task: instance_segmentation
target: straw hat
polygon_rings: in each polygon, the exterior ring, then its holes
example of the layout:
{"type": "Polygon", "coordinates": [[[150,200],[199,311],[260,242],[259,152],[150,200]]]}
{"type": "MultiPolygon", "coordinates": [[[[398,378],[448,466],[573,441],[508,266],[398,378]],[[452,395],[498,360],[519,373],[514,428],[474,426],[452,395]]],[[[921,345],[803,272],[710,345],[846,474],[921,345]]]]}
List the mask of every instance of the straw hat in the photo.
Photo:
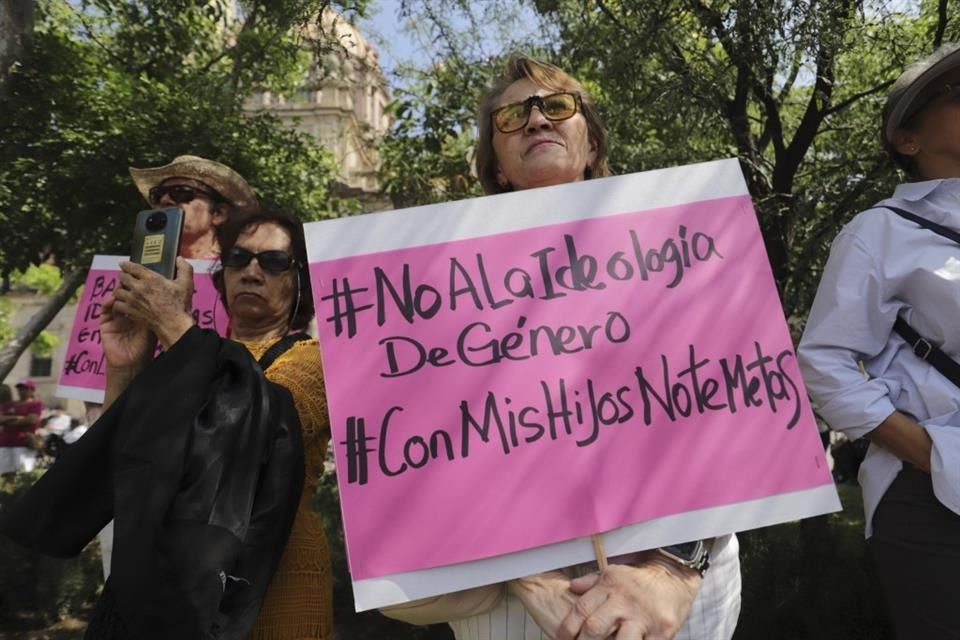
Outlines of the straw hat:
{"type": "Polygon", "coordinates": [[[189,178],[202,182],[216,191],[236,208],[245,208],[257,205],[257,199],[252,189],[242,176],[224,164],[193,155],[180,155],[168,164],[163,166],[143,169],[130,167],[129,172],[136,186],[148,203],[150,190],[170,178],[189,178]]]}
{"type": "Polygon", "coordinates": [[[946,43],[929,56],[908,66],[891,88],[883,113],[883,128],[884,138],[887,143],[893,142],[895,132],[909,116],[913,114],[920,105],[915,104],[922,91],[944,73],[960,67],[960,43],[946,43]]]}

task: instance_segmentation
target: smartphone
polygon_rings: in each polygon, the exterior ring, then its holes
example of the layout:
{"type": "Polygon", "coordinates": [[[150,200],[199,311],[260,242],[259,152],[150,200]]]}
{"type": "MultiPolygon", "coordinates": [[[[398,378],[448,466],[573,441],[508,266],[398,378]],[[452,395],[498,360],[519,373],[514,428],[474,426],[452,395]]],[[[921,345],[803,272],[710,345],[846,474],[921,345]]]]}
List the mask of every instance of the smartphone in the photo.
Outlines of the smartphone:
{"type": "Polygon", "coordinates": [[[178,255],[184,216],[183,210],[176,207],[140,211],[137,216],[135,226],[132,247],[131,261],[138,263],[170,279],[174,278],[176,259],[178,255]]]}

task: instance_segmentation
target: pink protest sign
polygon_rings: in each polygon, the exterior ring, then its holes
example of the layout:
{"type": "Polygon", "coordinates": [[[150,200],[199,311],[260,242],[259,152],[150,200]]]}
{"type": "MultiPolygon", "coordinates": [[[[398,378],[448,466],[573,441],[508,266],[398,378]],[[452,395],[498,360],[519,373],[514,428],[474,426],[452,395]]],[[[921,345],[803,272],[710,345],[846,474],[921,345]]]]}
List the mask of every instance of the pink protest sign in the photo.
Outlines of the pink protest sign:
{"type": "Polygon", "coordinates": [[[624,552],[822,513],[839,507],[795,359],[753,210],[735,160],[694,166],[327,223],[308,227],[312,275],[351,572],[359,608],[382,605],[588,560],[582,549],[543,556],[542,550],[602,532],[632,531],[615,552],[624,552]],[[477,564],[505,558],[513,565],[465,578],[477,564]],[[641,527],[673,520],[673,530],[641,527]]]}
{"type": "MultiPolygon", "coordinates": [[[[92,263],[77,310],[57,389],[57,397],[76,398],[91,402],[102,402],[105,385],[106,367],[100,342],[99,323],[100,309],[118,285],[119,263],[129,257],[96,255],[92,263]]],[[[195,291],[193,301],[193,314],[200,327],[217,329],[222,335],[226,330],[227,324],[226,312],[218,301],[211,277],[211,270],[215,263],[208,260],[190,260],[194,270],[195,291]]]]}

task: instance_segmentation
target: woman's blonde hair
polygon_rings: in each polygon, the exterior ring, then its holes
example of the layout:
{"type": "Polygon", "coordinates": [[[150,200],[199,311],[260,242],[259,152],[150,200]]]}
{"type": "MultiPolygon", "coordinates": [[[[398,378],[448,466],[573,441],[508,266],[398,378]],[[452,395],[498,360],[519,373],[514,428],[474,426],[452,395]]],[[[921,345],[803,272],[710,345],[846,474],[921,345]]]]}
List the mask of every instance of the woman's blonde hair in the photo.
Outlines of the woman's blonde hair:
{"type": "Polygon", "coordinates": [[[608,137],[595,104],[579,82],[557,66],[524,56],[518,56],[510,59],[500,77],[481,99],[477,117],[479,134],[475,158],[477,174],[484,191],[489,194],[501,193],[513,190],[512,185],[501,185],[497,179],[497,160],[493,147],[493,129],[491,114],[498,104],[500,98],[510,85],[519,80],[525,79],[545,89],[558,92],[572,92],[580,95],[583,115],[586,121],[589,141],[597,153],[593,164],[585,168],[584,179],[610,176],[608,161],[608,137]]]}

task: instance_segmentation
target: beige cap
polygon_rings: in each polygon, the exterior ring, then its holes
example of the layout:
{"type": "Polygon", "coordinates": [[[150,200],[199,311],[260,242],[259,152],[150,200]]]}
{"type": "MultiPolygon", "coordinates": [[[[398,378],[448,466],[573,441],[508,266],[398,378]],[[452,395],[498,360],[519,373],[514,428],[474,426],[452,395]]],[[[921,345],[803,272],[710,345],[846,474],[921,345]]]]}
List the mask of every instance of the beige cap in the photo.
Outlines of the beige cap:
{"type": "Polygon", "coordinates": [[[233,206],[241,209],[256,206],[257,200],[253,191],[243,177],[231,168],[221,163],[192,155],[177,156],[171,163],[163,166],[143,169],[130,167],[129,172],[139,191],[149,203],[149,191],[168,179],[176,177],[194,179],[207,185],[219,193],[233,206]]]}
{"type": "Polygon", "coordinates": [[[929,56],[908,66],[892,87],[883,111],[883,125],[884,141],[892,144],[894,132],[922,105],[914,103],[921,92],[944,73],[960,67],[960,43],[946,43],[929,56]]]}

